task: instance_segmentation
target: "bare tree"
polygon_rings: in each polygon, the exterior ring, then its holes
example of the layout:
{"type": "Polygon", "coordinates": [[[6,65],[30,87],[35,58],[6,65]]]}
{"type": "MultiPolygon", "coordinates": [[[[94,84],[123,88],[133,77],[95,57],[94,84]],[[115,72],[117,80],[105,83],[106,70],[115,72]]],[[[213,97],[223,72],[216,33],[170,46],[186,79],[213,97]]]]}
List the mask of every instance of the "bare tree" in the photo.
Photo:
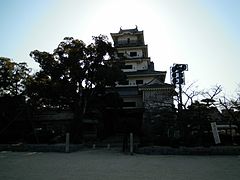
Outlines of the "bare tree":
{"type": "Polygon", "coordinates": [[[219,99],[220,108],[226,111],[227,115],[227,120],[229,124],[231,139],[232,137],[232,141],[234,144],[234,138],[232,129],[233,127],[233,122],[236,125],[238,125],[239,121],[240,109],[240,83],[236,91],[236,95],[231,98],[226,98],[228,97],[224,96],[223,97],[219,99]]]}
{"type": "MultiPolygon", "coordinates": [[[[202,92],[201,90],[198,90],[198,86],[196,84],[197,81],[195,81],[193,82],[188,85],[183,86],[182,93],[183,99],[182,97],[183,101],[183,104],[182,102],[183,109],[187,109],[187,107],[195,101],[198,100],[199,96],[203,93],[202,92]]],[[[174,101],[175,100],[177,103],[181,102],[179,100],[179,97],[175,97],[174,101]]]]}
{"type": "Polygon", "coordinates": [[[202,94],[202,96],[205,98],[201,100],[201,101],[206,103],[208,107],[209,106],[211,105],[214,104],[214,102],[218,101],[218,98],[221,93],[223,90],[222,86],[220,85],[215,85],[215,86],[206,91],[205,90],[202,94]]]}
{"type": "Polygon", "coordinates": [[[228,119],[229,126],[230,132],[230,134],[232,142],[234,142],[232,127],[234,121],[235,123],[237,120],[237,118],[234,112],[234,107],[232,101],[233,100],[230,100],[225,97],[221,98],[223,99],[219,99],[220,106],[224,109],[225,109],[227,113],[230,117],[228,119]]]}
{"type": "Polygon", "coordinates": [[[240,111],[240,84],[238,84],[238,89],[237,87],[236,93],[237,97],[233,99],[235,99],[236,100],[232,100],[233,108],[234,106],[235,110],[240,111]]]}

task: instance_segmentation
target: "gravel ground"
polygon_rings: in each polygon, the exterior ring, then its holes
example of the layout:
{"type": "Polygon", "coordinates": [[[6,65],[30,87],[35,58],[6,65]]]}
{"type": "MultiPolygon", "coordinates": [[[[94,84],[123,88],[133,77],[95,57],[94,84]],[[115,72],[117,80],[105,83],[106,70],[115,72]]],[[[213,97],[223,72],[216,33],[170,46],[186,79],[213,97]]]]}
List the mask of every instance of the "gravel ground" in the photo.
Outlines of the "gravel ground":
{"type": "Polygon", "coordinates": [[[120,180],[128,180],[153,180],[151,179],[160,180],[208,180],[240,180],[240,156],[189,156],[167,155],[146,155],[134,154],[133,156],[119,152],[119,150],[94,149],[96,150],[87,150],[66,154],[68,153],[47,153],[25,152],[12,152],[4,151],[0,152],[0,179],[3,180],[53,180],[120,180]]]}

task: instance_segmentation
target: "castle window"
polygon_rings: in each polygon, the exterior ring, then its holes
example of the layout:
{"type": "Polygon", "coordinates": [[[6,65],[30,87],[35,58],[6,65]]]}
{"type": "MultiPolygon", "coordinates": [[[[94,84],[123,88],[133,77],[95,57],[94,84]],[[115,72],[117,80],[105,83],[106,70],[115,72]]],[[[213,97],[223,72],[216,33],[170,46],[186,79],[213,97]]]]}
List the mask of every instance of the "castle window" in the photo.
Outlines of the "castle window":
{"type": "Polygon", "coordinates": [[[136,107],[136,102],[123,102],[123,106],[126,107],[136,107]]]}
{"type": "Polygon", "coordinates": [[[118,57],[121,58],[123,58],[124,54],[125,53],[118,53],[118,57]]]}
{"type": "Polygon", "coordinates": [[[139,84],[143,84],[143,80],[136,80],[136,84],[139,85],[139,84]]]}
{"type": "Polygon", "coordinates": [[[127,80],[119,82],[119,85],[129,85],[129,81],[127,80]]]}
{"type": "Polygon", "coordinates": [[[133,69],[133,66],[131,65],[124,65],[123,69],[133,69]]]}
{"type": "Polygon", "coordinates": [[[133,57],[133,56],[137,56],[137,52],[130,52],[130,56],[133,57]]]}

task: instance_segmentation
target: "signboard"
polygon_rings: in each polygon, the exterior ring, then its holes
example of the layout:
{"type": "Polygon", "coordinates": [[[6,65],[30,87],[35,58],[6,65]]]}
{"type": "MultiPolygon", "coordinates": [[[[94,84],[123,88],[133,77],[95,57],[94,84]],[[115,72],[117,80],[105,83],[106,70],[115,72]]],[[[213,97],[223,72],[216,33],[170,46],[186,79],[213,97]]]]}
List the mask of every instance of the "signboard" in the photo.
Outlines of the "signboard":
{"type": "Polygon", "coordinates": [[[215,143],[216,144],[217,144],[221,143],[219,135],[217,128],[216,122],[212,122],[211,125],[213,135],[215,143]]]}

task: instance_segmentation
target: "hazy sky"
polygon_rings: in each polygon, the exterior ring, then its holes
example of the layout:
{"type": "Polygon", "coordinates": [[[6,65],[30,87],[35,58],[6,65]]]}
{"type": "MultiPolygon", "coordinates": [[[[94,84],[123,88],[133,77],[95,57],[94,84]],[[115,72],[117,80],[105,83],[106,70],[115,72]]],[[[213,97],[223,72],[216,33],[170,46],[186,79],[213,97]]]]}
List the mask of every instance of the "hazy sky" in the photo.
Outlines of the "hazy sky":
{"type": "Polygon", "coordinates": [[[139,30],[144,30],[145,42],[148,46],[151,59],[155,64],[155,70],[168,71],[166,82],[170,82],[169,68],[174,63],[185,63],[189,65],[189,71],[185,73],[186,79],[189,82],[197,81],[201,89],[208,89],[217,84],[222,85],[227,93],[233,93],[240,81],[239,77],[240,71],[240,0],[0,0],[0,56],[12,58],[14,61],[21,62],[25,61],[32,69],[37,69],[37,64],[29,57],[29,53],[33,50],[47,51],[52,52],[63,39],[65,37],[72,37],[83,40],[87,44],[91,42],[93,36],[101,34],[107,35],[111,41],[110,33],[118,32],[120,27],[125,28],[135,28],[136,24],[139,30]]]}

